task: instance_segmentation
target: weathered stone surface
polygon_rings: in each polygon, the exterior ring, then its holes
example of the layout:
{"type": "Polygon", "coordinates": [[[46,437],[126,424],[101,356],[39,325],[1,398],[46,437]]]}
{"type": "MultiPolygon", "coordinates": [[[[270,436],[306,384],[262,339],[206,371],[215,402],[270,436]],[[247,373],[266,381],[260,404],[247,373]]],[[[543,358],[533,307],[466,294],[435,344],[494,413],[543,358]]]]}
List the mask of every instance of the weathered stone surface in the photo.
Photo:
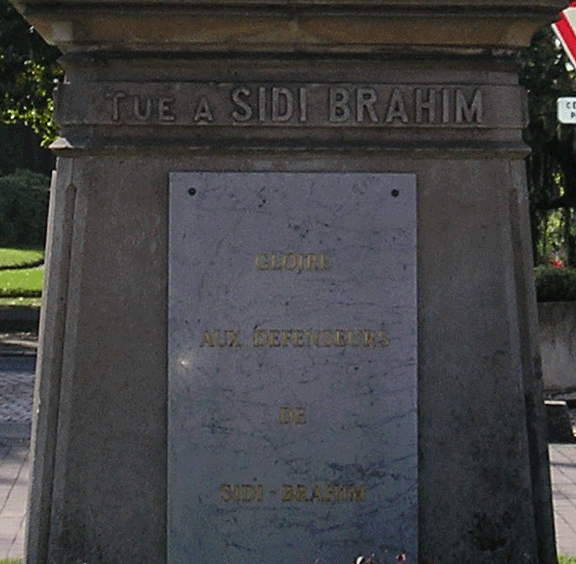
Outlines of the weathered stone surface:
{"type": "Polygon", "coordinates": [[[550,302],[538,304],[538,310],[544,389],[549,392],[569,391],[576,390],[576,360],[575,356],[576,346],[574,340],[576,336],[576,304],[572,302],[550,302]]]}
{"type": "MultiPolygon", "coordinates": [[[[54,146],[60,158],[53,190],[47,284],[42,315],[42,339],[35,423],[36,435],[27,562],[31,563],[166,563],[167,535],[168,206],[169,174],[175,172],[389,173],[416,175],[418,292],[418,480],[420,561],[442,564],[555,561],[537,338],[526,215],[522,94],[517,83],[515,49],[526,44],[536,27],[553,18],[562,2],[450,2],[354,4],[292,5],[237,4],[139,3],[20,3],[20,8],[46,37],[65,50],[66,80],[58,95],[61,136],[54,146]],[[330,123],[329,107],[313,103],[309,122],[273,120],[272,89],[307,87],[365,89],[360,101],[363,122],[358,120],[358,97],[350,106],[350,120],[330,123]],[[259,118],[255,93],[266,87],[270,96],[264,122],[234,123],[231,112],[243,109],[224,95],[214,106],[214,122],[194,123],[199,101],[195,86],[210,88],[223,83],[251,90],[244,98],[259,118]],[[443,89],[463,91],[471,118],[443,120],[443,89]],[[406,119],[396,101],[394,125],[386,122],[395,86],[406,98],[406,119]],[[118,91],[132,97],[114,120],[114,98],[100,98],[118,91]],[[482,92],[482,120],[472,107],[476,90],[482,92]],[[141,122],[133,108],[138,95],[139,115],[147,116],[147,96],[154,96],[149,116],[141,122]],[[434,120],[426,108],[431,88],[436,92],[434,120]],[[417,119],[416,90],[421,89],[421,122],[417,119]]],[[[285,106],[278,105],[276,118],[284,116],[285,106]]]]}
{"type": "Polygon", "coordinates": [[[322,1],[300,0],[288,3],[284,0],[238,0],[229,2],[170,0],[166,2],[143,0],[123,2],[120,10],[112,0],[93,2],[85,0],[60,1],[19,0],[14,2],[49,42],[59,46],[65,53],[89,49],[122,51],[135,49],[149,51],[157,49],[175,51],[234,52],[256,51],[267,52],[395,53],[400,46],[426,50],[434,46],[451,47],[456,49],[501,47],[518,48],[527,44],[535,29],[566,5],[554,0],[525,0],[521,2],[486,0],[476,2],[422,1],[377,0],[322,1]]]}

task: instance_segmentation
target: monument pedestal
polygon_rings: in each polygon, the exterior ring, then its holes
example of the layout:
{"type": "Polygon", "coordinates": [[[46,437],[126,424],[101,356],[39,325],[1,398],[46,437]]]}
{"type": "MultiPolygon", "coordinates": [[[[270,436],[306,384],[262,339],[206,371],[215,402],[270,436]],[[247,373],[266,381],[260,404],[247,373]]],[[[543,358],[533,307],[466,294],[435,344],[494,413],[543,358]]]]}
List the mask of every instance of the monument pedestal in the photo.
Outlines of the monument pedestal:
{"type": "Polygon", "coordinates": [[[524,97],[517,81],[517,50],[564,6],[550,0],[514,2],[406,2],[297,4],[236,2],[227,4],[171,2],[38,3],[31,0],[18,6],[46,39],[62,48],[66,78],[56,94],[56,117],[61,133],[53,147],[59,157],[52,193],[36,399],[27,563],[78,563],[219,561],[264,564],[351,564],[359,557],[382,564],[397,560],[435,564],[554,563],[555,551],[536,330],[523,157],[524,97]]]}

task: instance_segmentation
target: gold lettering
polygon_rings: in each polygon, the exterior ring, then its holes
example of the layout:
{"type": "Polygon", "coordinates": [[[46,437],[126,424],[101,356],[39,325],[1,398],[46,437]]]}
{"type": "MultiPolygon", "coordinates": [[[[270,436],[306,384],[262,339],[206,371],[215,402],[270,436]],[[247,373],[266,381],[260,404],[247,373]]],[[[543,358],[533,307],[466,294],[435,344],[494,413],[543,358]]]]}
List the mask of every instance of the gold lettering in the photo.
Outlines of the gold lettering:
{"type": "Polygon", "coordinates": [[[364,346],[373,346],[374,344],[374,332],[370,330],[364,330],[364,346]]]}
{"type": "Polygon", "coordinates": [[[364,485],[359,486],[358,490],[355,485],[350,485],[350,501],[364,501],[365,499],[365,492],[364,485]]]}
{"type": "Polygon", "coordinates": [[[263,502],[264,490],[262,485],[242,484],[236,484],[232,485],[228,484],[221,484],[219,490],[221,494],[220,500],[225,503],[233,501],[238,502],[249,503],[254,501],[263,502]]]}
{"type": "Polygon", "coordinates": [[[346,485],[327,485],[313,484],[309,490],[306,485],[300,484],[293,486],[285,483],[282,487],[282,502],[320,502],[324,503],[331,502],[342,502],[346,503],[355,502],[361,502],[365,501],[365,486],[352,484],[347,487],[346,485]]]}
{"type": "Polygon", "coordinates": [[[292,409],[289,407],[280,407],[279,412],[279,420],[280,424],[288,424],[291,422],[292,418],[292,409]]]}
{"type": "Polygon", "coordinates": [[[347,333],[347,345],[350,346],[355,347],[359,346],[359,343],[355,342],[353,338],[353,334],[354,332],[350,330],[348,330],[347,333]]]}
{"type": "Polygon", "coordinates": [[[302,425],[307,424],[305,409],[305,407],[299,407],[281,406],[279,409],[279,420],[280,424],[286,425],[292,423],[296,425],[302,425]]]}
{"type": "Polygon", "coordinates": [[[259,492],[256,487],[250,484],[244,484],[241,486],[242,490],[242,501],[245,502],[258,501],[262,501],[261,496],[262,492],[259,492]]]}
{"type": "Polygon", "coordinates": [[[254,329],[253,334],[253,346],[255,347],[259,347],[266,346],[266,345],[268,341],[266,332],[262,330],[258,329],[254,329]]]}
{"type": "Polygon", "coordinates": [[[377,331],[378,341],[380,345],[380,346],[385,347],[390,345],[390,341],[386,331],[382,330],[377,331]]]}
{"type": "Polygon", "coordinates": [[[311,500],[311,501],[315,501],[315,500],[319,501],[323,501],[322,493],[321,492],[320,488],[316,485],[315,484],[312,491],[311,500]]]}
{"type": "Polygon", "coordinates": [[[322,271],[329,270],[330,266],[329,265],[329,259],[328,255],[321,254],[319,255],[319,259],[318,270],[322,271]]]}
{"type": "Polygon", "coordinates": [[[345,336],[345,332],[341,330],[336,330],[336,343],[335,341],[336,346],[342,347],[346,346],[346,344],[344,340],[345,336]]]}
{"type": "Polygon", "coordinates": [[[282,267],[283,269],[291,271],[296,269],[297,265],[297,261],[296,257],[292,252],[282,256],[282,267]]]}
{"type": "Polygon", "coordinates": [[[315,346],[319,346],[319,332],[310,331],[306,331],[307,346],[309,347],[313,345],[315,346]]]}
{"type": "Polygon", "coordinates": [[[241,346],[239,338],[239,332],[234,330],[230,330],[226,332],[228,337],[228,342],[229,346],[234,346],[239,347],[241,346]]]}
{"type": "Polygon", "coordinates": [[[294,330],[292,331],[293,339],[293,343],[295,347],[301,347],[305,346],[305,345],[303,341],[303,331],[299,330],[294,330]]]}
{"type": "Polygon", "coordinates": [[[306,501],[307,486],[299,484],[296,487],[296,497],[295,501],[306,501]]]}
{"type": "Polygon", "coordinates": [[[282,501],[285,502],[292,501],[293,497],[293,489],[291,485],[283,484],[282,487],[282,501]]]}
{"type": "Polygon", "coordinates": [[[218,347],[222,348],[226,346],[226,342],[224,341],[220,341],[220,333],[217,329],[215,332],[214,330],[214,336],[213,338],[214,346],[218,346],[218,347]]]}
{"type": "Polygon", "coordinates": [[[274,253],[271,255],[271,259],[270,268],[273,270],[281,270],[282,268],[282,261],[281,259],[277,262],[279,262],[278,266],[276,266],[276,261],[277,257],[276,253],[274,253]]]}
{"type": "Polygon", "coordinates": [[[268,270],[269,268],[268,262],[267,259],[267,253],[258,253],[255,259],[255,267],[260,270],[268,270]]]}
{"type": "MultiPolygon", "coordinates": [[[[388,347],[391,342],[387,331],[383,330],[376,331],[367,329],[362,330],[354,329],[317,330],[287,329],[253,329],[253,347],[260,347],[267,346],[275,348],[292,346],[296,348],[311,347],[318,347],[322,348],[333,347],[388,347]]],[[[241,346],[240,332],[236,330],[224,331],[204,332],[200,346],[235,347],[241,346]]]]}
{"type": "Polygon", "coordinates": [[[324,347],[328,347],[332,346],[332,335],[330,331],[326,330],[322,331],[321,332],[321,336],[324,340],[325,342],[324,347]]]}
{"type": "Polygon", "coordinates": [[[221,501],[224,502],[228,502],[232,500],[231,484],[222,484],[219,489],[221,493],[221,501]]]}
{"type": "Polygon", "coordinates": [[[269,341],[270,347],[280,347],[281,345],[279,338],[280,336],[280,331],[274,329],[269,331],[269,341]]]}
{"type": "Polygon", "coordinates": [[[214,346],[212,342],[212,339],[209,331],[204,331],[202,338],[199,345],[201,347],[206,346],[210,346],[210,347],[214,346]]]}
{"type": "Polygon", "coordinates": [[[254,259],[254,266],[259,270],[281,270],[301,272],[305,270],[310,271],[325,271],[330,268],[329,257],[325,254],[318,254],[313,253],[301,254],[297,254],[290,252],[284,254],[259,252],[254,259]]]}
{"type": "Polygon", "coordinates": [[[295,417],[295,424],[299,425],[307,423],[305,411],[305,407],[297,407],[294,409],[295,417]]]}
{"type": "Polygon", "coordinates": [[[282,330],[281,333],[281,343],[283,347],[287,347],[289,345],[291,337],[292,331],[290,330],[282,330]]]}

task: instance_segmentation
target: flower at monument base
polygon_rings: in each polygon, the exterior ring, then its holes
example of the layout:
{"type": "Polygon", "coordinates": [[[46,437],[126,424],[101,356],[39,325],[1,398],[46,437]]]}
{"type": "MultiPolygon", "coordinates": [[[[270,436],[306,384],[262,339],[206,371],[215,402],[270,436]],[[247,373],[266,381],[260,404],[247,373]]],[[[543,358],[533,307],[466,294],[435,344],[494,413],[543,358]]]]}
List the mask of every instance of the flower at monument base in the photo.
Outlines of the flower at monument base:
{"type": "Polygon", "coordinates": [[[402,553],[396,557],[396,561],[397,563],[401,563],[406,561],[406,555],[402,553]]]}
{"type": "Polygon", "coordinates": [[[549,263],[552,266],[557,268],[561,268],[563,265],[562,261],[560,260],[550,260],[549,263]]]}

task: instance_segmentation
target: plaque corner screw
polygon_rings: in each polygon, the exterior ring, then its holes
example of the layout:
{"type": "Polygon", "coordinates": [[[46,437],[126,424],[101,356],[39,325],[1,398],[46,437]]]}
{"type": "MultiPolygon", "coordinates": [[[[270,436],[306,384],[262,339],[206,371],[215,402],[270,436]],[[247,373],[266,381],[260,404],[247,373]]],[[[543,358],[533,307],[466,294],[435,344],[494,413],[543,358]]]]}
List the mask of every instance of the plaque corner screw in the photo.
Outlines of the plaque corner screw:
{"type": "Polygon", "coordinates": [[[196,188],[192,187],[191,186],[188,190],[188,194],[191,196],[193,196],[197,194],[197,192],[196,188]]]}
{"type": "Polygon", "coordinates": [[[398,197],[400,192],[398,191],[400,190],[394,189],[391,191],[391,195],[395,198],[398,197]]]}

